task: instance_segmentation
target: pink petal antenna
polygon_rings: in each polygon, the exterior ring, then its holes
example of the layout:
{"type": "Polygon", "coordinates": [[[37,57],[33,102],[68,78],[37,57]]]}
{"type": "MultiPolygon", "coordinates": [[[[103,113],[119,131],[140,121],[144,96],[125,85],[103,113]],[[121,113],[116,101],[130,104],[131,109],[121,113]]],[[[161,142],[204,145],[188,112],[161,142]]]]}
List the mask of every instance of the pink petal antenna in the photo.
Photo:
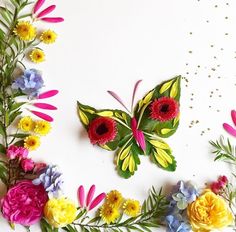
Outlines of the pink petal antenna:
{"type": "Polygon", "coordinates": [[[54,106],[50,104],[44,103],[34,103],[33,106],[34,106],[41,109],[50,110],[57,110],[57,107],[54,106]]]}
{"type": "Polygon", "coordinates": [[[40,18],[52,12],[56,7],[56,5],[52,5],[48,7],[39,13],[39,14],[35,17],[40,18]]]}
{"type": "Polygon", "coordinates": [[[236,126],[236,111],[234,110],[231,111],[231,115],[232,121],[233,121],[235,126],[236,126]]]}
{"type": "Polygon", "coordinates": [[[43,4],[44,4],[45,0],[38,0],[35,5],[33,9],[33,13],[35,13],[40,9],[43,4]]]}
{"type": "Polygon", "coordinates": [[[89,210],[91,210],[97,206],[105,199],[106,195],[105,193],[102,193],[99,195],[94,199],[89,207],[89,210]]]}
{"type": "Polygon", "coordinates": [[[43,93],[40,94],[37,99],[41,99],[50,98],[58,94],[60,92],[57,90],[51,90],[47,91],[43,93]]]}
{"type": "Polygon", "coordinates": [[[44,113],[32,110],[29,111],[38,117],[46,121],[51,122],[53,121],[53,118],[50,116],[44,113]]]}
{"type": "Polygon", "coordinates": [[[131,112],[133,110],[133,106],[136,93],[137,89],[139,85],[142,81],[143,80],[138,80],[135,84],[134,86],[132,98],[131,108],[131,112]]]}
{"type": "Polygon", "coordinates": [[[64,21],[64,19],[60,17],[43,17],[45,18],[40,18],[41,20],[46,22],[53,23],[59,23],[64,21]]]}
{"type": "Polygon", "coordinates": [[[92,185],[90,189],[89,190],[86,201],[86,206],[88,207],[90,204],[94,196],[95,190],[96,189],[95,185],[92,185]]]}
{"type": "Polygon", "coordinates": [[[85,193],[83,185],[79,186],[77,193],[79,203],[81,207],[84,207],[85,193]]]}
{"type": "Polygon", "coordinates": [[[223,126],[224,129],[231,135],[236,137],[236,131],[233,127],[226,123],[224,123],[223,126]]]}

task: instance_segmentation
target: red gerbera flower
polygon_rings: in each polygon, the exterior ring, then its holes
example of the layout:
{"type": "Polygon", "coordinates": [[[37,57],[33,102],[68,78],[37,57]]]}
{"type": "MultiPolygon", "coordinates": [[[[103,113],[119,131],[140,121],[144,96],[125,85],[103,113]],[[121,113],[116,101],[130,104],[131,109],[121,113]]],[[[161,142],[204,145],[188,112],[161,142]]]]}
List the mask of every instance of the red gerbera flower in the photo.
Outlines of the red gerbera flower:
{"type": "Polygon", "coordinates": [[[94,144],[99,143],[97,144],[103,145],[115,139],[117,132],[116,123],[113,119],[106,117],[97,117],[99,118],[95,118],[90,124],[88,129],[88,133],[91,143],[94,144]]]}
{"type": "Polygon", "coordinates": [[[161,97],[153,102],[150,107],[151,113],[150,117],[155,120],[158,120],[163,122],[168,121],[174,118],[178,115],[179,111],[179,107],[178,103],[175,99],[167,97],[161,97]]]}

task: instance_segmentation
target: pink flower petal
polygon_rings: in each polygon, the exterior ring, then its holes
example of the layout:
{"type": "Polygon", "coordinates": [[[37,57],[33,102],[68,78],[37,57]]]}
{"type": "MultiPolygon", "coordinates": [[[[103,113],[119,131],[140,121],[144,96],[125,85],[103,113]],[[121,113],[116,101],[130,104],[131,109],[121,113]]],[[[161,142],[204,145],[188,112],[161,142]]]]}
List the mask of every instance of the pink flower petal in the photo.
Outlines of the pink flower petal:
{"type": "Polygon", "coordinates": [[[231,111],[231,115],[232,121],[233,121],[235,126],[236,126],[236,111],[234,110],[231,111]]]}
{"type": "Polygon", "coordinates": [[[223,127],[230,135],[231,133],[231,135],[236,137],[236,131],[233,127],[226,123],[225,124],[224,122],[223,127]]]}
{"type": "Polygon", "coordinates": [[[43,93],[40,94],[37,99],[43,99],[52,97],[58,94],[59,91],[57,90],[51,90],[47,91],[43,93]]]}
{"type": "Polygon", "coordinates": [[[41,109],[50,110],[57,110],[57,107],[54,106],[46,103],[34,103],[33,106],[34,106],[41,109]]]}
{"type": "Polygon", "coordinates": [[[35,13],[40,9],[43,4],[44,4],[45,0],[38,0],[35,5],[33,11],[33,13],[35,13]]]}
{"type": "Polygon", "coordinates": [[[144,135],[142,131],[138,130],[137,133],[137,135],[136,140],[143,151],[147,150],[146,149],[146,144],[144,135]]]}
{"type": "Polygon", "coordinates": [[[62,22],[65,20],[63,18],[59,17],[43,17],[45,18],[40,18],[41,20],[46,22],[53,23],[57,23],[62,22]]]}
{"type": "Polygon", "coordinates": [[[56,5],[52,5],[48,7],[39,13],[39,14],[35,17],[40,18],[52,12],[56,7],[56,5]]]}
{"type": "Polygon", "coordinates": [[[133,110],[133,106],[136,93],[138,87],[142,80],[138,80],[135,84],[133,91],[132,102],[131,106],[131,110],[133,110]]]}
{"type": "Polygon", "coordinates": [[[50,116],[44,113],[36,111],[31,110],[29,111],[38,117],[46,121],[51,122],[53,121],[53,118],[50,116]]]}
{"type": "Polygon", "coordinates": [[[88,207],[90,204],[94,196],[95,190],[95,185],[92,185],[90,189],[89,190],[86,201],[86,206],[88,207]]]}
{"type": "Polygon", "coordinates": [[[85,194],[83,185],[79,186],[77,193],[79,203],[81,207],[84,207],[85,194]]]}
{"type": "Polygon", "coordinates": [[[94,199],[89,207],[89,210],[91,210],[97,206],[105,199],[106,195],[105,193],[102,193],[99,195],[94,199]]]}

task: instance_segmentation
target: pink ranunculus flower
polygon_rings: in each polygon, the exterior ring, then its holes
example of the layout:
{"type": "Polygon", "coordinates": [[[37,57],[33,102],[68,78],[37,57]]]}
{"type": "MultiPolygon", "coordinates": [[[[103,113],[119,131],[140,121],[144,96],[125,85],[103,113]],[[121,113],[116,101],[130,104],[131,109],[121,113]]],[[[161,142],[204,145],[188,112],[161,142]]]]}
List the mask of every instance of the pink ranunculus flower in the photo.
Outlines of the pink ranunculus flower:
{"type": "Polygon", "coordinates": [[[22,169],[26,172],[31,171],[34,169],[35,164],[33,160],[29,158],[24,158],[26,159],[22,159],[20,164],[21,164],[22,169]]]}
{"type": "Polygon", "coordinates": [[[7,152],[7,156],[9,159],[22,158],[26,158],[28,155],[28,149],[24,148],[25,147],[20,147],[13,145],[12,145],[8,147],[7,152]]]}
{"type": "Polygon", "coordinates": [[[37,174],[39,174],[41,170],[42,170],[47,167],[47,164],[42,162],[38,163],[35,163],[33,172],[37,174]]]}
{"type": "Polygon", "coordinates": [[[20,224],[24,226],[30,226],[34,224],[40,220],[43,214],[43,210],[45,205],[48,200],[48,196],[43,186],[41,185],[34,185],[29,179],[24,181],[20,182],[15,185],[11,188],[10,188],[5,196],[2,200],[1,208],[3,216],[10,222],[13,223],[20,224]]]}

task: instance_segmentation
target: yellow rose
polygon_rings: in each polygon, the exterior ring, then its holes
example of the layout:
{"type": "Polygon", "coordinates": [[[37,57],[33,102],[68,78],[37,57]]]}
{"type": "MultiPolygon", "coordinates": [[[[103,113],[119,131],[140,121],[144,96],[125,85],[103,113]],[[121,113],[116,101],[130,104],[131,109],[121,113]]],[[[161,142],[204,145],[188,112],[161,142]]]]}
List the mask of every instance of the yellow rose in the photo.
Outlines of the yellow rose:
{"type": "Polygon", "coordinates": [[[75,220],[77,210],[75,205],[72,201],[65,198],[61,198],[57,199],[55,198],[51,198],[46,204],[44,210],[44,215],[50,225],[54,226],[56,228],[63,227],[71,223],[75,220]]]}
{"type": "Polygon", "coordinates": [[[210,191],[206,191],[206,192],[202,194],[199,198],[188,206],[187,211],[190,223],[192,227],[193,231],[201,232],[205,232],[210,231],[214,229],[219,229],[223,228],[232,224],[233,220],[233,216],[229,209],[228,208],[225,201],[219,196],[210,191]]]}

